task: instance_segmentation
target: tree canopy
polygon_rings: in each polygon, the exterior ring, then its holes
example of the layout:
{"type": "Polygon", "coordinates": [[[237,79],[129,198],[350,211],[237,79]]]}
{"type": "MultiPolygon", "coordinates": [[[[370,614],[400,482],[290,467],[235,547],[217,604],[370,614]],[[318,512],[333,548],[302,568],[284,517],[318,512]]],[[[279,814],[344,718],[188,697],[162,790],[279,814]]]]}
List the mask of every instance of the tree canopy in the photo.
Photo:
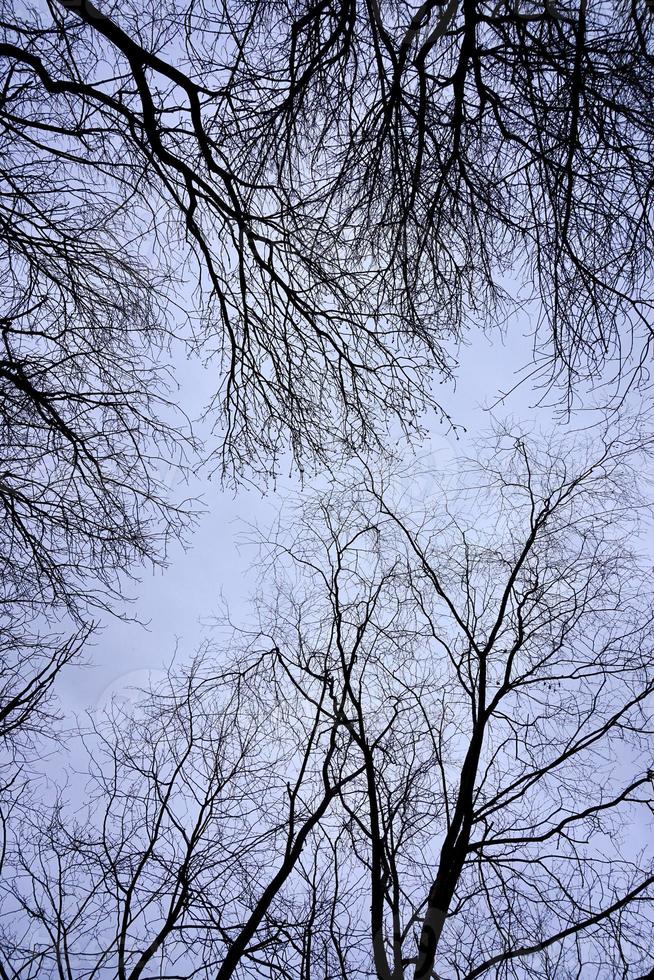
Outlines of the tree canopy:
{"type": "Polygon", "coordinates": [[[644,502],[641,473],[651,449],[632,436],[616,435],[600,447],[537,445],[523,433],[504,431],[486,447],[481,460],[457,472],[449,486],[426,474],[413,501],[406,481],[367,473],[303,502],[289,528],[261,541],[261,586],[253,620],[221,648],[208,647],[143,696],[136,711],[114,704],[87,729],[86,804],[63,791],[52,808],[39,808],[11,827],[2,890],[7,927],[0,945],[1,969],[14,980],[116,978],[288,978],[294,980],[438,980],[595,978],[633,980],[651,968],[653,857],[643,832],[651,821],[654,781],[648,740],[652,726],[652,590],[647,562],[624,545],[635,533],[644,502]]]}
{"type": "MultiPolygon", "coordinates": [[[[573,390],[608,364],[631,383],[647,371],[651,308],[653,93],[652,20],[645,4],[591,0],[561,3],[396,2],[219,0],[202,4],[90,3],[49,0],[40,7],[4,9],[2,53],[5,69],[3,121],[11,192],[5,201],[18,255],[33,254],[43,223],[66,242],[66,262],[86,269],[107,213],[120,217],[123,228],[117,246],[133,272],[125,247],[141,240],[154,278],[172,267],[185,268],[196,284],[196,341],[215,363],[218,452],[225,470],[269,472],[287,447],[306,466],[383,441],[390,420],[412,429],[425,404],[435,405],[428,378],[452,372],[455,346],[471,323],[497,324],[510,308],[515,285],[537,299],[542,323],[536,342],[539,362],[573,390]]],[[[118,269],[94,261],[94,275],[110,285],[118,269]]]]}
{"type": "Polygon", "coordinates": [[[626,392],[649,381],[653,300],[654,20],[645,0],[212,0],[102,0],[0,0],[0,892],[0,980],[278,977],[316,980],[622,977],[651,969],[651,853],[633,848],[623,832],[651,815],[652,591],[635,539],[651,503],[636,467],[650,465],[649,418],[602,427],[587,443],[543,443],[506,428],[451,485],[423,477],[424,498],[410,508],[389,465],[393,447],[435,417],[456,426],[437,396],[436,383],[457,378],[457,350],[479,326],[494,336],[521,317],[533,332],[533,373],[571,409],[591,386],[604,386],[605,408],[620,409],[626,392]],[[44,737],[56,734],[53,694],[59,673],[86,648],[97,612],[121,611],[124,581],[146,563],[162,563],[193,520],[192,506],[178,499],[178,478],[205,464],[229,481],[274,481],[283,459],[300,474],[326,470],[333,482],[263,546],[264,590],[256,605],[259,623],[216,657],[207,650],[144,697],[135,717],[113,710],[87,733],[89,791],[76,816],[64,796],[37,807],[27,777],[44,737]],[[203,447],[176,396],[179,352],[193,354],[213,373],[203,447]]]}

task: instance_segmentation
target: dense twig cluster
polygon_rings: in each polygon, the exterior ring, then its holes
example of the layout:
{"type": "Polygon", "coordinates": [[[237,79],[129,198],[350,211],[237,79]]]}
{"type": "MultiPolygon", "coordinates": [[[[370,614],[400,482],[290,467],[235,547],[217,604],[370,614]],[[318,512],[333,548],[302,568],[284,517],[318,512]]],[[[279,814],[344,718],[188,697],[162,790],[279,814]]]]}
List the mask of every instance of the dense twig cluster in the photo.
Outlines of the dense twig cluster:
{"type": "MultiPolygon", "coordinates": [[[[172,3],[154,13],[143,2],[112,6],[49,1],[41,11],[4,19],[5,122],[18,201],[25,196],[24,179],[72,171],[72,201],[94,199],[127,222],[122,240],[145,235],[158,265],[166,252],[191,260],[199,284],[197,342],[216,362],[222,468],[268,472],[288,445],[299,461],[324,461],[381,440],[390,418],[411,429],[422,406],[433,403],[426,380],[434,369],[447,376],[452,365],[450,340],[462,339],[468,322],[493,322],[510,286],[510,271],[534,286],[549,328],[538,336],[546,362],[573,388],[587,375],[597,376],[606,362],[642,369],[649,349],[652,158],[653,143],[651,21],[644,6],[625,2],[546,5],[523,12],[503,3],[378,3],[231,0],[189,7],[172,3]],[[633,338],[637,338],[636,361],[628,361],[633,338]]],[[[90,230],[80,216],[81,233],[69,246],[67,262],[84,266],[90,230]]],[[[62,217],[48,210],[55,237],[62,217]]]]}
{"type": "Polygon", "coordinates": [[[9,931],[2,945],[6,977],[210,977],[358,978],[599,977],[632,978],[649,965],[651,920],[644,905],[654,883],[652,860],[625,840],[626,828],[647,820],[654,801],[647,743],[654,687],[649,636],[653,610],[646,568],[624,548],[640,499],[634,469],[643,458],[634,441],[616,438],[596,457],[533,449],[523,437],[501,432],[482,466],[459,480],[458,505],[451,493],[400,509],[392,483],[362,472],[358,490],[340,487],[309,502],[296,517],[293,536],[279,535],[264,543],[264,584],[255,628],[218,658],[210,651],[145,695],[135,714],[114,710],[88,733],[90,803],[83,820],[62,800],[52,812],[25,820],[7,852],[12,872],[4,889],[9,931]]]}
{"type": "MultiPolygon", "coordinates": [[[[491,321],[509,270],[536,288],[548,329],[539,338],[567,383],[576,384],[585,371],[597,372],[606,359],[621,358],[624,316],[649,350],[651,305],[651,158],[653,130],[647,108],[652,96],[652,22],[645,7],[632,3],[528,4],[462,2],[325,2],[227,5],[212,19],[217,28],[226,12],[240,60],[225,84],[235,108],[231,142],[246,169],[296,188],[298,199],[313,202],[317,193],[337,230],[359,257],[369,256],[382,273],[382,289],[420,336],[437,325],[459,334],[471,314],[491,321]]],[[[188,20],[190,35],[200,16],[188,20]]]]}
{"type": "Polygon", "coordinates": [[[651,730],[651,591],[643,567],[624,545],[642,506],[633,468],[650,453],[646,437],[606,434],[600,454],[534,448],[521,436],[500,435],[476,476],[408,509],[369,460],[399,435],[418,431],[426,408],[448,419],[433,393],[433,380],[452,377],[456,347],[472,324],[498,327],[516,299],[537,303],[536,370],[572,398],[588,381],[610,378],[618,395],[648,378],[652,305],[653,22],[646,5],[630,0],[516,4],[470,0],[202,0],[194,4],[46,0],[39,6],[0,1],[0,289],[0,866],[4,866],[0,978],[291,977],[299,980],[509,977],[625,977],[649,967],[651,858],[623,846],[619,829],[652,808],[652,766],[641,743],[651,730]],[[269,571],[255,637],[218,662],[207,654],[148,694],[135,717],[115,712],[89,732],[91,797],[87,813],[74,820],[64,799],[30,814],[28,774],[38,739],[54,730],[53,686],[92,633],[92,610],[113,608],[126,577],[144,562],[165,561],[167,541],[184,533],[190,513],[172,503],[168,477],[194,445],[172,396],[169,343],[189,345],[215,370],[212,460],[224,477],[274,476],[285,453],[302,472],[358,455],[369,461],[296,517],[297,536],[268,542],[269,571]]]}

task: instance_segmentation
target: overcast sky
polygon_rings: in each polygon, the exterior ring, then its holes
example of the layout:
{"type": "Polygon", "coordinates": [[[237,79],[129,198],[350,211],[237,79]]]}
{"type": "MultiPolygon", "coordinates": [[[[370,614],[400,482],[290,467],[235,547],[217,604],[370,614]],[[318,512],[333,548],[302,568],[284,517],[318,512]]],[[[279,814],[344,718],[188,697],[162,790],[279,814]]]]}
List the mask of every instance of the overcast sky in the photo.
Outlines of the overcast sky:
{"type": "MultiPolygon", "coordinates": [[[[249,548],[238,547],[244,521],[270,525],[288,492],[300,489],[296,478],[285,476],[265,492],[244,486],[235,493],[203,474],[191,491],[202,495],[206,511],[191,538],[189,550],[173,549],[168,569],[144,573],[140,582],[130,587],[134,600],[129,612],[149,626],[107,618],[87,656],[87,666],[68,670],[62,674],[60,692],[67,712],[99,708],[112,696],[124,696],[130,685],[140,686],[172,659],[177,644],[180,658],[189,657],[209,632],[208,620],[219,612],[221,593],[229,606],[232,619],[238,623],[247,617],[247,602],[254,585],[249,569],[254,556],[249,548]]],[[[459,353],[458,383],[438,386],[438,398],[457,424],[468,429],[457,436],[437,420],[430,428],[430,437],[417,449],[422,457],[434,451],[439,457],[468,453],[471,440],[490,424],[489,409],[502,393],[512,388],[521,376],[518,370],[530,360],[529,324],[518,320],[503,343],[496,333],[492,344],[479,332],[459,353]]],[[[181,360],[176,366],[181,403],[189,414],[198,413],[211,392],[212,375],[196,361],[181,360]]],[[[523,424],[531,420],[545,429],[556,423],[554,407],[537,405],[533,387],[525,383],[493,410],[498,416],[512,415],[523,424]]]]}

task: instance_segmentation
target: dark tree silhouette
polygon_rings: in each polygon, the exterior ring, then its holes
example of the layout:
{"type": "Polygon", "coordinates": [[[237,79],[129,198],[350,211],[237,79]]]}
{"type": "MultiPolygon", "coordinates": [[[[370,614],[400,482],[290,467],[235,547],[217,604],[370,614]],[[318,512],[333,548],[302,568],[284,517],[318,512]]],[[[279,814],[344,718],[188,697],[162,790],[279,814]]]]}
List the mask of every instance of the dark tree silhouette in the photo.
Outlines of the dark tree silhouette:
{"type": "Polygon", "coordinates": [[[85,625],[69,636],[53,633],[30,634],[16,622],[9,624],[5,621],[0,632],[0,873],[3,868],[8,825],[23,805],[32,806],[28,790],[35,767],[43,758],[45,748],[52,749],[61,739],[62,730],[53,695],[53,688],[61,670],[80,655],[93,629],[85,625]]]}
{"type": "Polygon", "coordinates": [[[389,423],[415,431],[424,407],[436,408],[429,376],[451,373],[453,348],[469,323],[497,321],[511,273],[534,287],[549,327],[539,335],[539,358],[573,387],[611,362],[627,383],[646,376],[650,336],[652,22],[644,4],[588,2],[528,7],[461,2],[421,4],[231,0],[199,5],[123,3],[99,9],[84,0],[52,0],[28,8],[1,0],[2,128],[0,223],[2,282],[0,369],[1,610],[12,617],[66,610],[78,616],[86,603],[110,604],[122,573],[165,552],[166,537],[179,532],[184,516],[169,505],[160,472],[180,450],[161,356],[171,332],[182,336],[216,364],[215,424],[220,433],[216,459],[224,475],[273,474],[288,447],[300,467],[322,465],[361,449],[386,446],[389,423]]]}
{"type": "MultiPolygon", "coordinates": [[[[5,116],[9,159],[27,180],[54,167],[75,173],[75,185],[121,212],[135,236],[146,235],[152,252],[189,259],[199,284],[197,344],[218,363],[216,407],[224,469],[272,471],[279,454],[289,445],[301,465],[382,440],[390,418],[412,429],[423,404],[434,404],[427,383],[429,368],[449,374],[452,348],[470,322],[497,322],[512,277],[533,288],[548,327],[537,337],[538,357],[573,388],[608,363],[632,382],[647,363],[650,340],[651,289],[652,21],[645,4],[591,0],[555,4],[427,3],[386,2],[218,0],[197,5],[102,4],[50,1],[25,17],[4,16],[5,116]]],[[[85,247],[83,234],[69,259],[85,247]]]]}
{"type": "MultiPolygon", "coordinates": [[[[58,671],[80,650],[80,639],[88,636],[96,610],[120,609],[125,579],[144,563],[165,562],[168,540],[181,536],[190,519],[189,508],[172,504],[172,475],[179,471],[186,442],[177,413],[166,398],[166,375],[155,362],[156,349],[163,350],[163,323],[156,313],[156,284],[147,282],[143,269],[117,244],[111,214],[84,201],[91,192],[76,189],[63,173],[29,165],[27,152],[22,166],[10,173],[0,203],[3,232],[2,257],[3,302],[0,350],[0,736],[4,753],[7,733],[23,726],[32,735],[49,730],[43,710],[58,671]]],[[[15,740],[11,742],[9,759],[14,757],[15,740]]]]}
{"type": "MultiPolygon", "coordinates": [[[[184,524],[183,512],[168,505],[167,474],[180,462],[183,443],[175,413],[166,398],[167,377],[156,362],[166,326],[158,308],[157,283],[148,281],[146,267],[119,240],[117,223],[105,200],[95,206],[92,187],[85,188],[64,161],[50,169],[27,140],[12,143],[22,164],[10,173],[1,202],[3,305],[0,356],[0,555],[3,611],[31,606],[42,612],[54,603],[74,613],[91,599],[103,606],[118,587],[115,574],[164,553],[161,543],[184,524]]],[[[13,102],[8,94],[5,109],[13,102]]]]}
{"type": "Polygon", "coordinates": [[[0,649],[0,742],[4,754],[9,749],[13,757],[21,759],[35,737],[44,734],[52,736],[52,717],[49,707],[52,686],[61,668],[77,656],[89,636],[89,628],[78,631],[73,637],[63,640],[59,636],[43,635],[28,637],[22,632],[16,635],[8,631],[3,631],[0,649]]]}
{"type": "MultiPolygon", "coordinates": [[[[106,191],[101,171],[120,170],[105,139],[103,159],[92,171],[67,143],[63,109],[17,76],[17,64],[3,57],[0,225],[0,622],[2,655],[0,705],[3,741],[7,727],[47,730],[42,710],[56,675],[88,635],[95,610],[118,606],[126,576],[145,563],[165,561],[168,539],[180,536],[190,517],[184,507],[174,506],[171,482],[191,441],[183,432],[182,417],[171,401],[172,381],[164,369],[169,326],[164,308],[163,266],[155,273],[147,263],[124,199],[106,191]]],[[[78,141],[98,146],[104,141],[91,120],[77,117],[71,122],[78,141]]]]}
{"type": "Polygon", "coordinates": [[[131,717],[116,709],[90,733],[89,811],[64,803],[22,821],[8,841],[1,965],[7,977],[232,978],[362,979],[580,977],[632,980],[651,967],[652,854],[638,837],[654,806],[650,761],[652,583],[636,549],[647,446],[637,435],[607,435],[603,446],[536,446],[525,435],[500,432],[475,463],[439,485],[432,475],[420,484],[360,471],[357,488],[335,486],[294,514],[291,534],[276,533],[262,547],[263,584],[255,625],[216,657],[209,651],[149,694],[131,717]]]}
{"type": "MultiPolygon", "coordinates": [[[[1,120],[0,572],[2,793],[11,794],[31,739],[49,733],[55,677],[88,637],[93,607],[108,610],[139,563],[165,560],[167,540],[182,533],[189,515],[170,503],[165,470],[183,462],[184,443],[165,371],[167,341],[182,338],[216,366],[216,464],[224,476],[273,475],[287,449],[301,470],[386,445],[390,425],[414,432],[426,407],[438,410],[429,379],[453,371],[453,350],[471,323],[499,324],[515,280],[542,306],[536,365],[569,393],[611,368],[619,391],[647,379],[651,331],[653,26],[645,3],[588,1],[520,7],[460,0],[412,5],[400,0],[225,0],[191,5],[47,0],[30,8],[0,0],[1,120]]],[[[144,719],[111,718],[92,735],[92,752],[103,746],[88,821],[77,825],[64,805],[20,817],[5,841],[15,877],[3,884],[11,926],[2,938],[1,977],[175,974],[376,977],[575,976],[587,968],[613,977],[648,968],[650,857],[620,851],[619,826],[652,805],[650,764],[639,751],[648,729],[650,592],[639,562],[624,546],[642,502],[630,471],[647,448],[635,438],[610,438],[597,458],[531,452],[524,439],[501,438],[477,510],[471,488],[447,493],[416,521],[369,471],[361,491],[335,491],[306,516],[296,543],[274,542],[274,588],[260,636],[227,667],[197,664],[145,700],[144,719]],[[290,559],[305,578],[285,582],[280,569],[290,559]]]]}
{"type": "MultiPolygon", "coordinates": [[[[381,307],[374,300],[376,271],[350,265],[338,235],[309,203],[296,207],[293,189],[251,177],[228,160],[224,114],[230,103],[221,90],[219,63],[206,65],[200,76],[179,45],[180,10],[154,20],[152,38],[142,37],[136,24],[123,27],[80,6],[73,14],[54,2],[13,29],[8,13],[1,53],[7,66],[5,99],[10,159],[29,157],[17,196],[21,201],[33,174],[54,168],[85,202],[99,200],[107,211],[120,215],[126,228],[122,240],[145,236],[158,276],[160,257],[181,254],[181,264],[191,262],[200,286],[197,346],[218,359],[220,378],[216,399],[222,431],[222,471],[275,472],[277,457],[290,445],[297,461],[323,461],[381,438],[389,414],[410,428],[420,407],[431,400],[426,392],[427,348],[413,344],[388,301],[381,307]],[[170,63],[157,52],[169,40],[176,51],[170,63]]],[[[97,227],[95,222],[67,240],[67,260],[84,255],[97,227]]],[[[225,40],[201,31],[196,40],[201,54],[202,45],[222,46],[225,40]]]]}
{"type": "MultiPolygon", "coordinates": [[[[244,170],[296,187],[312,201],[317,192],[358,255],[372,256],[382,275],[382,290],[421,335],[420,325],[453,327],[458,335],[470,316],[492,322],[505,286],[534,286],[545,328],[537,337],[537,355],[570,386],[597,374],[608,360],[619,373],[636,334],[636,364],[648,357],[651,342],[652,156],[654,129],[649,111],[654,86],[652,17],[646,5],[630,2],[478,2],[474,0],[429,0],[421,4],[392,0],[252,3],[224,3],[214,17],[216,26],[226,18],[240,57],[226,84],[236,105],[231,142],[244,170]]],[[[202,21],[189,19],[189,33],[202,21]]]]}

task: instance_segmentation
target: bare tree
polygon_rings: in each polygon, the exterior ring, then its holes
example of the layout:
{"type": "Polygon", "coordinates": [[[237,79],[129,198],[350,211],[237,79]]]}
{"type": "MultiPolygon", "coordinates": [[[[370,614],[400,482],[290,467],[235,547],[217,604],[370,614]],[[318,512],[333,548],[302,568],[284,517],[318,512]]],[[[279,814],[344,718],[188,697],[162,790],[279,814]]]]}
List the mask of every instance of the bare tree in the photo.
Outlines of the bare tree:
{"type": "MultiPolygon", "coordinates": [[[[389,423],[414,431],[424,408],[438,408],[429,388],[430,372],[453,369],[448,347],[470,323],[498,321],[512,264],[541,299],[548,328],[536,351],[570,389],[611,363],[627,384],[646,377],[651,333],[652,23],[636,3],[585,2],[525,10],[467,2],[408,4],[237,0],[205,6],[123,4],[100,11],[87,2],[47,2],[37,10],[2,3],[2,347],[0,351],[0,611],[3,617],[0,735],[14,767],[29,740],[50,727],[52,683],[89,633],[89,607],[108,608],[121,593],[121,578],[144,561],[165,560],[167,540],[182,533],[188,515],[171,505],[162,470],[181,461],[184,446],[161,359],[171,335],[181,334],[220,366],[214,405],[222,473],[273,473],[287,447],[301,469],[384,444],[389,423]],[[175,277],[196,281],[195,310],[169,286],[175,277]],[[51,634],[52,621],[68,614],[75,622],[67,636],[51,634]]],[[[619,854],[618,825],[651,804],[650,768],[637,743],[648,731],[647,582],[620,539],[639,500],[628,471],[640,450],[623,437],[582,466],[560,454],[536,458],[521,440],[495,447],[506,463],[483,491],[497,498],[497,531],[479,536],[487,505],[415,521],[370,473],[365,491],[323,501],[295,545],[274,552],[303,568],[305,584],[276,581],[264,655],[257,644],[212,680],[195,668],[147,702],[148,725],[109,721],[104,767],[93,770],[97,795],[86,827],[71,826],[63,803],[47,824],[18,822],[8,902],[19,929],[3,940],[7,975],[142,976],[147,968],[203,970],[223,980],[237,973],[390,977],[518,975],[527,961],[547,977],[646,967],[648,921],[639,911],[652,878],[647,856],[619,854]],[[233,754],[239,793],[272,794],[274,821],[260,829],[260,812],[232,809],[230,777],[208,760],[233,754]],[[225,869],[212,865],[214,841],[227,825],[236,845],[225,869]],[[27,948],[19,931],[23,913],[45,929],[43,944],[27,948]],[[265,753],[243,727],[244,705],[257,706],[265,753]],[[199,781],[190,833],[184,820],[194,771],[199,781]],[[605,770],[616,759],[633,775],[621,782],[605,770]],[[221,711],[233,722],[212,737],[214,718],[221,711]]]]}
{"type": "Polygon", "coordinates": [[[184,445],[178,419],[167,399],[168,378],[155,361],[165,338],[165,325],[157,311],[157,284],[147,282],[144,268],[123,252],[108,209],[88,204],[92,192],[77,187],[67,168],[36,171],[30,168],[28,143],[23,167],[11,174],[4,206],[2,343],[0,353],[0,471],[2,612],[31,607],[41,612],[55,605],[74,613],[90,603],[106,604],[117,589],[116,574],[165,554],[165,541],[184,525],[184,511],[169,504],[168,476],[180,462],[184,445]]]}
{"type": "Polygon", "coordinates": [[[636,532],[645,474],[636,436],[607,438],[601,452],[553,448],[537,454],[520,435],[503,432],[476,468],[475,488],[456,496],[444,515],[416,520],[397,518],[378,482],[369,487],[382,512],[398,530],[415,562],[413,585],[440,655],[429,671],[439,677],[438,711],[426,709],[438,738],[435,748],[441,764],[440,797],[443,809],[430,889],[415,912],[421,925],[414,977],[541,976],[629,976],[651,953],[648,934],[652,924],[641,906],[654,882],[652,856],[624,845],[624,820],[642,821],[652,806],[652,773],[648,747],[653,687],[650,638],[652,609],[647,567],[628,546],[636,532]],[[465,706],[465,722],[453,709],[465,706]]]}
{"type": "Polygon", "coordinates": [[[81,627],[72,635],[45,634],[29,635],[14,622],[13,628],[4,627],[0,635],[0,873],[3,868],[8,828],[11,819],[24,803],[30,804],[27,791],[35,764],[43,762],[44,748],[60,740],[61,730],[53,696],[53,688],[60,671],[72,661],[78,658],[91,632],[91,627],[81,627]]]}
{"type": "Polygon", "coordinates": [[[212,977],[287,977],[299,980],[522,977],[632,979],[651,969],[652,856],[639,833],[651,816],[652,595],[647,569],[636,552],[639,515],[646,503],[640,470],[650,451],[639,435],[607,435],[603,447],[540,446],[507,430],[448,486],[429,478],[436,496],[411,504],[405,484],[361,470],[357,489],[338,485],[294,515],[292,534],[275,533],[265,546],[257,622],[217,660],[210,652],[146,697],[135,716],[113,714],[90,735],[89,811],[73,819],[70,804],[23,822],[8,845],[1,966],[6,977],[212,977]]]}
{"type": "MultiPolygon", "coordinates": [[[[350,232],[356,254],[373,255],[383,275],[383,291],[412,323],[462,327],[470,318],[493,322],[514,275],[525,299],[532,284],[541,307],[544,330],[537,337],[537,359],[572,388],[611,361],[619,373],[636,338],[636,371],[649,354],[652,289],[650,273],[652,176],[647,164],[654,133],[648,107],[652,94],[652,22],[646,7],[630,2],[512,2],[372,0],[360,4],[336,1],[261,3],[223,3],[211,22],[219,29],[226,20],[239,52],[239,63],[228,75],[229,96],[236,104],[230,142],[246,170],[298,188],[298,195],[320,193],[338,228],[350,232]]],[[[203,20],[188,18],[188,36],[203,20]]],[[[203,17],[211,17],[211,4],[203,5],[203,17]]]]}
{"type": "Polygon", "coordinates": [[[0,647],[1,658],[0,675],[0,742],[3,752],[9,750],[12,756],[21,758],[31,746],[35,736],[45,733],[52,735],[51,724],[53,720],[50,708],[52,688],[59,671],[79,654],[90,634],[90,628],[78,630],[74,636],[64,639],[56,635],[37,635],[29,638],[22,632],[16,635],[4,630],[0,647]]]}
{"type": "Polygon", "coordinates": [[[40,7],[2,3],[1,195],[2,291],[0,370],[0,553],[3,615],[56,614],[111,603],[127,570],[165,554],[166,540],[180,532],[185,515],[171,506],[162,470],[179,457],[182,446],[162,361],[170,335],[179,335],[219,366],[213,418],[221,432],[217,457],[222,474],[273,473],[287,448],[301,469],[385,444],[389,423],[414,432],[425,408],[437,408],[429,381],[433,369],[447,377],[452,369],[450,342],[461,340],[466,323],[497,319],[509,266],[524,258],[519,277],[534,284],[550,324],[554,369],[575,382],[628,354],[624,338],[638,333],[633,379],[646,368],[649,340],[651,225],[651,21],[635,4],[588,2],[522,10],[474,3],[305,3],[238,0],[198,6],[126,4],[98,11],[91,3],[49,0],[40,7]],[[185,278],[198,286],[193,302],[185,278]]]}
{"type": "MultiPolygon", "coordinates": [[[[189,51],[196,45],[199,64],[190,63],[179,40],[185,11],[171,9],[163,19],[160,10],[142,36],[138,11],[122,11],[135,23],[122,25],[82,6],[70,9],[54,2],[19,19],[6,10],[1,51],[6,63],[5,120],[9,161],[20,160],[19,178],[14,180],[12,212],[39,211],[38,193],[33,190],[34,173],[55,172],[63,212],[90,208],[91,220],[66,237],[66,262],[86,268],[85,252],[95,250],[106,212],[121,219],[123,229],[116,247],[140,240],[158,281],[173,267],[189,267],[199,286],[197,346],[218,361],[220,377],[215,403],[222,432],[222,471],[275,473],[278,458],[289,446],[300,465],[325,461],[382,438],[388,415],[413,428],[416,414],[430,398],[425,384],[431,341],[414,345],[390,304],[372,302],[376,270],[350,266],[343,244],[320,209],[296,206],[293,188],[256,178],[229,162],[224,114],[230,107],[223,85],[220,50],[234,42],[210,28],[189,34],[189,51]],[[173,47],[172,61],[160,53],[169,42],[173,47]]],[[[127,248],[121,270],[131,274],[134,248],[127,248]]],[[[112,284],[105,267],[94,265],[100,284],[112,284]]],[[[67,215],[52,215],[56,227],[67,215]]]]}
{"type": "MultiPolygon", "coordinates": [[[[434,404],[426,381],[430,367],[447,375],[453,365],[447,341],[460,339],[469,322],[497,322],[510,289],[508,269],[535,292],[548,327],[538,341],[538,356],[573,387],[609,362],[633,381],[646,362],[650,343],[651,267],[652,25],[646,6],[622,0],[608,7],[602,0],[533,4],[371,2],[222,0],[199,6],[122,3],[118,6],[50,1],[38,12],[4,16],[5,122],[10,160],[21,161],[14,185],[23,201],[27,180],[54,167],[72,172],[77,195],[97,197],[126,218],[135,235],[146,235],[157,262],[177,250],[190,259],[200,288],[198,345],[217,359],[219,376],[216,398],[224,469],[271,471],[287,445],[303,465],[383,439],[389,416],[411,429],[423,404],[434,404]]],[[[83,263],[84,234],[70,254],[83,263]]]]}
{"type": "MultiPolygon", "coordinates": [[[[127,576],[146,563],[164,562],[169,540],[180,537],[189,522],[188,508],[172,502],[185,450],[193,444],[171,399],[173,381],[163,363],[170,332],[163,306],[163,288],[142,255],[121,204],[102,192],[97,169],[91,182],[81,160],[72,160],[58,131],[58,107],[50,105],[51,125],[39,123],[39,93],[23,89],[10,63],[3,88],[2,194],[0,198],[0,279],[0,625],[3,737],[20,723],[30,732],[47,729],[40,709],[56,675],[88,635],[96,609],[118,608],[127,576]],[[22,137],[16,99],[31,121],[22,137]],[[48,140],[59,147],[60,155],[44,156],[48,140]]],[[[93,124],[76,119],[78,137],[93,142],[93,124]]]]}
{"type": "MultiPolygon", "coordinates": [[[[633,977],[651,961],[651,917],[646,910],[654,879],[652,855],[643,849],[653,804],[653,776],[648,744],[652,728],[651,626],[653,609],[648,567],[628,545],[637,542],[638,516],[646,506],[644,445],[636,434],[606,436],[602,449],[556,446],[536,450],[524,437],[502,431],[469,470],[433,498],[421,495],[413,511],[369,473],[364,489],[325,499],[302,527],[292,553],[303,566],[311,562],[331,593],[336,635],[347,617],[347,581],[371,581],[369,550],[395,567],[395,591],[407,587],[403,603],[412,603],[425,634],[411,657],[398,657],[386,646],[344,663],[341,672],[349,703],[343,719],[368,766],[368,785],[343,804],[351,816],[354,837],[337,851],[334,874],[358,856],[371,876],[360,915],[369,914],[368,957],[348,957],[353,930],[340,940],[344,976],[368,975],[371,962],[378,978],[571,976],[633,977]],[[369,734],[380,714],[379,704],[403,704],[387,739],[374,746],[369,734]],[[353,547],[357,530],[373,526],[380,539],[353,547]],[[625,828],[631,824],[643,837],[629,846],[625,828]]],[[[380,602],[379,620],[388,606],[380,602]]]]}
{"type": "Polygon", "coordinates": [[[22,208],[20,197],[11,191],[3,201],[13,213],[12,240],[3,254],[5,298],[0,356],[0,734],[4,754],[9,731],[13,734],[8,758],[13,760],[15,745],[36,734],[54,734],[43,712],[57,674],[81,649],[81,639],[88,638],[97,609],[121,611],[126,579],[146,563],[165,563],[169,540],[181,537],[191,518],[189,506],[174,504],[172,483],[178,480],[188,440],[179,426],[179,416],[167,402],[164,375],[153,360],[156,342],[140,335],[157,329],[153,311],[146,309],[152,292],[106,244],[90,251],[88,235],[82,262],[71,262],[70,246],[88,214],[64,226],[54,178],[49,174],[33,191],[32,209],[22,208]]]}
{"type": "Polygon", "coordinates": [[[116,712],[95,728],[90,746],[92,759],[89,822],[69,822],[57,806],[43,824],[36,815],[25,819],[10,854],[4,905],[5,921],[2,968],[7,976],[114,976],[125,978],[198,975],[230,977],[246,963],[254,974],[278,953],[286,930],[293,929],[294,899],[284,890],[302,852],[339,790],[361,772],[348,772],[342,745],[332,726],[322,724],[319,706],[304,705],[280,666],[278,654],[270,650],[237,670],[217,673],[214,665],[198,662],[147,697],[134,717],[116,712]],[[28,913],[29,923],[23,929],[20,912],[28,913]]]}

